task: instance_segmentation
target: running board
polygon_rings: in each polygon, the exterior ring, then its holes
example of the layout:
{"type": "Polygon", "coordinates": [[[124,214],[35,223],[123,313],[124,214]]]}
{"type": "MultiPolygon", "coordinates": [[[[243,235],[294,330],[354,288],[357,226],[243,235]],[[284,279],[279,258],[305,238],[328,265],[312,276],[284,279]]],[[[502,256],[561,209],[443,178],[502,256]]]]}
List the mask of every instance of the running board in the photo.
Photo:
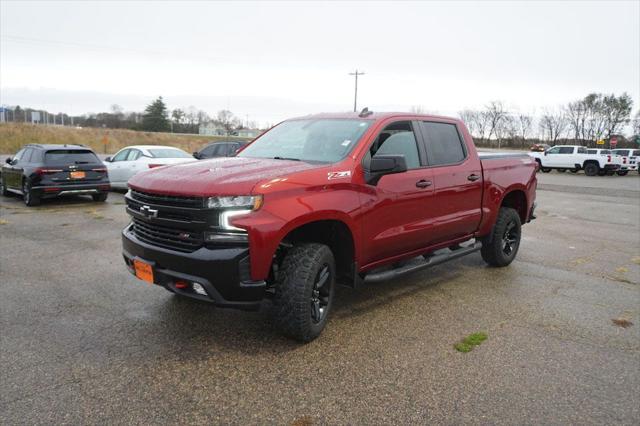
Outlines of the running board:
{"type": "Polygon", "coordinates": [[[456,245],[445,253],[426,255],[422,261],[415,261],[393,269],[376,272],[365,275],[364,280],[365,283],[376,283],[399,277],[403,275],[441,264],[445,262],[459,258],[478,251],[482,248],[482,244],[479,240],[470,245],[462,247],[456,245]]]}

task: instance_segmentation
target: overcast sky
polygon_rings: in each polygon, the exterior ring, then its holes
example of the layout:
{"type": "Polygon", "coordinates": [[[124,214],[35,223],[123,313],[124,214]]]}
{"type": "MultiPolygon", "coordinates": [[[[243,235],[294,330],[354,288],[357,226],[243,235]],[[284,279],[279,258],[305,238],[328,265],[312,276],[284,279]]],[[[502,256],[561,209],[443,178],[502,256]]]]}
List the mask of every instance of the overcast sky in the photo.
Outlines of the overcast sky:
{"type": "Polygon", "coordinates": [[[492,100],[503,100],[510,108],[534,112],[579,98],[592,91],[632,94],[635,111],[640,103],[640,1],[542,2],[395,2],[320,2],[232,2],[24,2],[1,0],[0,5],[0,103],[35,107],[76,114],[105,111],[115,102],[128,110],[141,110],[152,98],[163,95],[170,109],[194,105],[212,114],[223,108],[264,123],[313,112],[353,109],[353,78],[347,73],[357,68],[367,72],[360,80],[359,106],[377,110],[407,110],[419,104],[426,111],[452,115],[461,109],[479,107],[492,100]]]}

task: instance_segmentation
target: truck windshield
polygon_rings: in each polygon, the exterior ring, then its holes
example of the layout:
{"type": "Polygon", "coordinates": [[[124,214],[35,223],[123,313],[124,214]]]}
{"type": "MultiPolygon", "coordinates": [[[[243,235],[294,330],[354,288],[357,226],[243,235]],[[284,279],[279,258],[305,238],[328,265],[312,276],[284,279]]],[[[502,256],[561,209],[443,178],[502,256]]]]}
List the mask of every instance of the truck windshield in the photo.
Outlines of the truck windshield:
{"type": "Polygon", "coordinates": [[[339,161],[345,157],[357,143],[360,138],[369,127],[372,122],[371,120],[345,119],[305,119],[285,121],[264,134],[238,154],[238,157],[287,159],[311,162],[332,163],[339,161]]]}

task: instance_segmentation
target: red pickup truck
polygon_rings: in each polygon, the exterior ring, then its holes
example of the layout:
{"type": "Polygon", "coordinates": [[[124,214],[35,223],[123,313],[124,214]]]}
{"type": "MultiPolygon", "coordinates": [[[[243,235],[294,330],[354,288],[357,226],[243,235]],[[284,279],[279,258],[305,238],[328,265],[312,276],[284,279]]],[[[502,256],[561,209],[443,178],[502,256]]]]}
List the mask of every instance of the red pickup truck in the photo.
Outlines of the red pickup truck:
{"type": "Polygon", "coordinates": [[[271,299],[275,323],[283,333],[301,341],[310,341],[319,335],[327,322],[337,283],[355,287],[363,283],[388,279],[478,251],[490,266],[507,266],[515,258],[521,238],[521,226],[534,218],[536,187],[536,162],[525,154],[491,154],[480,157],[464,124],[458,119],[405,113],[377,113],[365,112],[315,115],[283,121],[259,137],[235,156],[157,168],[135,175],[129,182],[126,204],[133,221],[122,232],[124,258],[131,273],[179,295],[208,301],[220,306],[256,310],[264,299],[271,299]]]}

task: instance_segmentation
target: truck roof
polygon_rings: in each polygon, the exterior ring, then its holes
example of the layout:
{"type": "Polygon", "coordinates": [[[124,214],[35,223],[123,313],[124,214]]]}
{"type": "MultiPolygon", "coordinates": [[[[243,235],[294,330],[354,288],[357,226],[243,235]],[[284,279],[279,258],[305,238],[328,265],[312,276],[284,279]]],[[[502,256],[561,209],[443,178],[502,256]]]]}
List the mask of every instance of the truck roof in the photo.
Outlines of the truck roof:
{"type": "Polygon", "coordinates": [[[459,118],[426,114],[413,113],[409,112],[370,112],[365,116],[361,116],[359,112],[320,113],[312,114],[293,118],[289,120],[314,119],[350,119],[373,120],[378,120],[396,117],[411,117],[423,119],[441,119],[461,121],[459,118]]]}

